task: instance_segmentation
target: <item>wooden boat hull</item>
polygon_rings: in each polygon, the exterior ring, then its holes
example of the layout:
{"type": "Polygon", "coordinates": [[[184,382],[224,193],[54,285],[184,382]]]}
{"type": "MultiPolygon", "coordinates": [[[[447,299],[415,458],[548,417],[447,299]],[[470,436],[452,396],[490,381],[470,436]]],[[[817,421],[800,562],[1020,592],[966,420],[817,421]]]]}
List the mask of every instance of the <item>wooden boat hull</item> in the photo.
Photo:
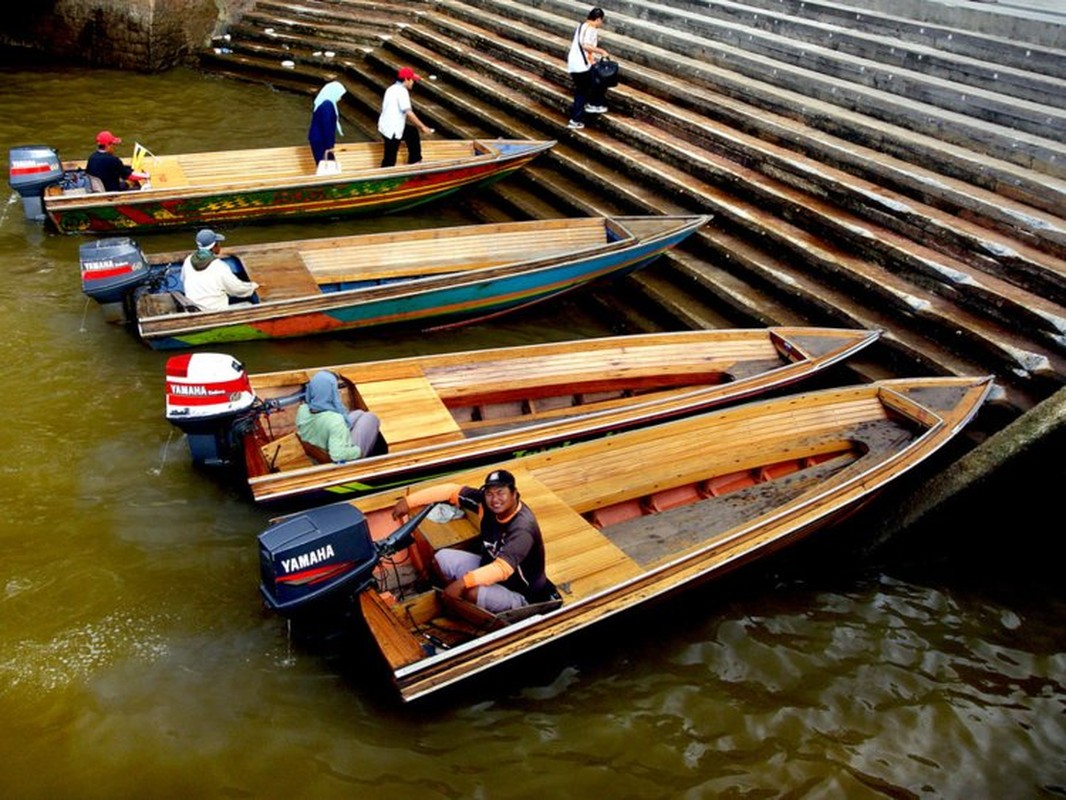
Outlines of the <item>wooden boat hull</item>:
{"type": "MultiPolygon", "coordinates": [[[[573,291],[595,280],[625,275],[651,262],[705,225],[710,217],[695,215],[682,217],[628,217],[507,223],[491,226],[467,226],[317,241],[337,247],[343,244],[352,255],[348,269],[355,278],[364,248],[380,249],[381,241],[392,241],[397,251],[406,246],[431,247],[438,254],[429,258],[447,262],[447,249],[463,245],[483,254],[497,235],[513,235],[525,231],[531,247],[511,261],[484,266],[481,255],[437,273],[420,272],[424,265],[401,262],[381,277],[355,288],[326,291],[309,276],[301,295],[265,297],[258,305],[215,312],[169,311],[160,315],[139,309],[137,323],[140,338],[154,349],[173,349],[233,342],[301,336],[398,325],[433,327],[482,320],[573,291]],[[591,224],[598,231],[599,243],[568,252],[557,252],[535,243],[537,235],[549,240],[553,232],[589,231],[591,224]],[[484,227],[486,244],[475,245],[474,236],[484,227]]],[[[263,292],[271,290],[269,279],[255,265],[255,246],[229,250],[244,260],[248,276],[259,283],[263,292]]],[[[328,261],[331,274],[337,272],[336,257],[315,255],[328,261]]],[[[301,243],[288,243],[298,260],[301,243]]],[[[311,243],[302,257],[308,261],[311,243]]]]}
{"type": "MultiPolygon", "coordinates": [[[[338,159],[346,167],[340,175],[318,176],[307,146],[156,157],[145,165],[151,174],[151,189],[73,195],[44,193],[43,210],[56,229],[64,233],[112,233],[210,225],[219,226],[255,221],[328,216],[378,214],[408,209],[469,187],[482,186],[511,174],[554,145],[554,141],[474,140],[462,142],[426,141],[422,163],[380,169],[381,143],[342,144],[337,147],[338,159]]],[[[84,166],[82,162],[66,162],[63,167],[69,171],[84,166]]]]}
{"type": "MultiPolygon", "coordinates": [[[[734,402],[805,380],[845,360],[877,340],[879,331],[781,327],[767,329],[692,331],[609,337],[327,367],[355,387],[347,402],[377,413],[390,446],[389,454],[338,464],[313,464],[295,441],[293,407],[260,416],[243,442],[244,475],[257,502],[336,499],[377,491],[542,448],[553,447],[734,402]]],[[[249,376],[254,395],[265,401],[298,393],[315,370],[297,370],[249,376]]]]}
{"type": "MultiPolygon", "coordinates": [[[[992,378],[911,378],[781,397],[682,419],[500,463],[514,474],[524,502],[536,513],[545,539],[548,575],[561,590],[562,606],[515,621],[502,620],[445,599],[436,590],[418,590],[419,573],[437,548],[468,542],[476,533],[476,520],[467,516],[447,523],[421,521],[412,554],[417,574],[406,577],[392,567],[379,565],[379,585],[393,590],[388,594],[371,587],[358,595],[358,606],[404,700],[419,698],[646,602],[712,578],[794,542],[854,510],[947,444],[974,416],[992,388],[992,378]]],[[[395,491],[350,501],[364,513],[375,541],[395,526],[389,515],[395,491]]],[[[454,481],[478,486],[485,473],[480,469],[454,475],[454,481]]],[[[265,596],[272,576],[263,572],[265,596]]]]}

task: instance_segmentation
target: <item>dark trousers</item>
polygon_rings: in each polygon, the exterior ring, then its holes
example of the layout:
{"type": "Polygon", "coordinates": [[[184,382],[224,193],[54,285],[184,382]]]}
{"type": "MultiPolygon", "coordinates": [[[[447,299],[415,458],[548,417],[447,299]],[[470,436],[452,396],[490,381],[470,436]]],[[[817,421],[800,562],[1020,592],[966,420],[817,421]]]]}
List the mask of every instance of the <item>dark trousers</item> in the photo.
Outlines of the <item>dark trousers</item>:
{"type": "Polygon", "coordinates": [[[581,121],[584,114],[585,105],[599,106],[605,104],[606,89],[593,80],[593,73],[591,69],[583,72],[570,73],[574,86],[574,100],[569,119],[576,121],[581,121]]]}
{"type": "Polygon", "coordinates": [[[396,138],[384,138],[384,154],[380,167],[390,167],[395,165],[401,141],[406,143],[408,152],[408,164],[418,164],[422,159],[420,134],[418,128],[412,125],[405,125],[402,139],[396,138]]]}

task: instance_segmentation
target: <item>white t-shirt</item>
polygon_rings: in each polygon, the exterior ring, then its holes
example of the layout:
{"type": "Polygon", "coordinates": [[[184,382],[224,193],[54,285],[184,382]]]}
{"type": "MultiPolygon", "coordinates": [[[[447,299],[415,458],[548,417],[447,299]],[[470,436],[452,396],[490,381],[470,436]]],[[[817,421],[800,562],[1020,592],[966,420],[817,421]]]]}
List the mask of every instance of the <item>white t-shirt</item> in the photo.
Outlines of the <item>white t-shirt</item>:
{"type": "Polygon", "coordinates": [[[402,138],[406,123],[406,114],[411,108],[411,104],[409,92],[402,81],[397,81],[385,91],[378,123],[378,130],[384,137],[397,139],[402,138]]]}
{"type": "Polygon", "coordinates": [[[587,61],[583,48],[598,46],[598,32],[596,27],[583,22],[574,33],[568,55],[568,72],[573,73],[585,72],[591,68],[591,61],[587,61]]]}
{"type": "Polygon", "coordinates": [[[185,295],[200,308],[207,311],[216,311],[223,310],[229,306],[229,297],[250,297],[259,286],[254,282],[246,282],[236,277],[226,263],[216,257],[204,270],[197,270],[191,265],[191,255],[185,259],[182,269],[182,279],[185,295]]]}

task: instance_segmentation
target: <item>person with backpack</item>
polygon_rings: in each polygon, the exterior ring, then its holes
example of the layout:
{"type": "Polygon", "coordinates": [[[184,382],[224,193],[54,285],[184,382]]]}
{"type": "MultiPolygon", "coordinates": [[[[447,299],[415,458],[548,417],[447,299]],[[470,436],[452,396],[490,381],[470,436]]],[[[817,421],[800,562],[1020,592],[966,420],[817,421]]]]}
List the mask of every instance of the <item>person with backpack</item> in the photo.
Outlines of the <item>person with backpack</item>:
{"type": "Polygon", "coordinates": [[[567,66],[574,85],[574,98],[568,125],[570,129],[584,129],[582,119],[585,113],[607,113],[605,102],[606,87],[598,84],[594,79],[593,66],[596,61],[609,55],[607,51],[598,45],[598,30],[605,22],[605,14],[602,8],[594,7],[589,11],[586,19],[577,28],[572,39],[568,55],[567,66]]]}

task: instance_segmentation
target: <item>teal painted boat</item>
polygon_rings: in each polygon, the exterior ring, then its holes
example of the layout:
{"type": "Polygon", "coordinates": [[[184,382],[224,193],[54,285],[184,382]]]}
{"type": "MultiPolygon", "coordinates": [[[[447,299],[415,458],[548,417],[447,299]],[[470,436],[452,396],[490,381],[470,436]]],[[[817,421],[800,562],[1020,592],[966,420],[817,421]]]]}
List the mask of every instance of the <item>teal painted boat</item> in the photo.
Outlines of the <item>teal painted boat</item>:
{"type": "Polygon", "coordinates": [[[519,169],[554,145],[554,141],[512,140],[428,140],[423,143],[423,160],[417,164],[380,168],[381,142],[338,144],[335,150],[341,173],[319,176],[308,146],[146,156],[137,165],[146,178],[140,190],[115,192],[95,191],[84,173],[84,161],[62,162],[54,148],[30,145],[11,149],[9,184],[22,196],[26,217],[48,222],[63,233],[114,233],[230,224],[275,219],[378,214],[411,208],[463,189],[496,181],[519,169]]]}
{"type": "Polygon", "coordinates": [[[647,264],[701,228],[710,216],[671,216],[570,218],[449,227],[231,247],[220,254],[237,276],[260,285],[252,304],[234,305],[220,311],[201,311],[184,296],[179,272],[187,252],[145,256],[132,239],[101,239],[81,245],[82,289],[103,304],[110,318],[129,321],[145,343],[156,349],[172,349],[241,341],[280,338],[398,325],[428,328],[482,320],[570,292],[598,279],[626,274],[647,264]]]}

